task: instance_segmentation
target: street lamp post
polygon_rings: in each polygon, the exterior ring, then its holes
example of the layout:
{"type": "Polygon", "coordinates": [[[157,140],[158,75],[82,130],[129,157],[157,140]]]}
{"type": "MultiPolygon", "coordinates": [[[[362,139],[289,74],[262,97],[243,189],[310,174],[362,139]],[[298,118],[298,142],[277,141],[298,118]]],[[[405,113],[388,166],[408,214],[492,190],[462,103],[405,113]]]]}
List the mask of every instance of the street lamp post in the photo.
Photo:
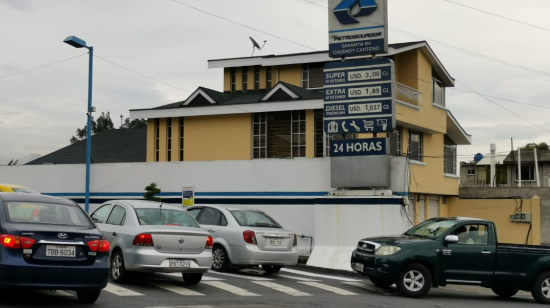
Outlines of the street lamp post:
{"type": "Polygon", "coordinates": [[[85,198],[85,211],[89,214],[89,197],[90,175],[91,142],[92,118],[92,114],[93,110],[92,105],[92,84],[93,62],[93,47],[87,46],[85,41],[78,38],[74,36],[69,36],[63,41],[66,43],[76,48],[87,48],[89,51],[89,67],[88,90],[87,124],[86,165],[86,175],[85,198]]]}

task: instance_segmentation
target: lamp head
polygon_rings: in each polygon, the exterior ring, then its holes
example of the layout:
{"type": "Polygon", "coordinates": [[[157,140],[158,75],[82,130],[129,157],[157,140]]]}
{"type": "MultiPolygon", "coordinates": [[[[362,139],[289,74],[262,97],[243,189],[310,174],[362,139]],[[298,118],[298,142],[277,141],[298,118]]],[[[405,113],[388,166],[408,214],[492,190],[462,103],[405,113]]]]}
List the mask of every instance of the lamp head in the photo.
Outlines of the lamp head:
{"type": "Polygon", "coordinates": [[[89,46],[87,46],[85,41],[75,36],[69,36],[63,41],[66,43],[76,48],[86,48],[89,46]]]}

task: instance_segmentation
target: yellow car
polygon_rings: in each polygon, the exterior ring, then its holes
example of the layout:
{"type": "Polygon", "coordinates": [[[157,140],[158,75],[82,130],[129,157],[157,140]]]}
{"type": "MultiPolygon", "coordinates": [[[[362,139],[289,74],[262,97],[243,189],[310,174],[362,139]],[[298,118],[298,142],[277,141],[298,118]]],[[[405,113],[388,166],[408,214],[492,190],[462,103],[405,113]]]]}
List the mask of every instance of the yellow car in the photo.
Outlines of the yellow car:
{"type": "Polygon", "coordinates": [[[36,194],[40,194],[40,193],[31,189],[24,187],[16,185],[6,184],[0,184],[0,192],[13,193],[23,193],[36,194]]]}

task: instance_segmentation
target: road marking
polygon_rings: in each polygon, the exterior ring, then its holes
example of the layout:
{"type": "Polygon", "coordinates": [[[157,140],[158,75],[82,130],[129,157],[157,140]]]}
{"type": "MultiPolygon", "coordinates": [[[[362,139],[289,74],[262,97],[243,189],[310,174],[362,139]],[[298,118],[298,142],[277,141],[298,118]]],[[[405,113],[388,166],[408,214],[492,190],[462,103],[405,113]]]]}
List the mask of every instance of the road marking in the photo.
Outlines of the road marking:
{"type": "MultiPolygon", "coordinates": [[[[201,281],[221,281],[226,279],[212,277],[204,276],[203,276],[201,281]]],[[[159,273],[159,274],[171,276],[175,277],[182,278],[182,277],[181,273],[159,273]]]]}
{"type": "Polygon", "coordinates": [[[254,281],[252,282],[275,290],[294,296],[311,296],[310,294],[303,292],[300,291],[295,289],[271,282],[265,281],[254,281]]]}
{"type": "Polygon", "coordinates": [[[237,295],[244,296],[261,296],[261,295],[253,293],[241,288],[233,286],[223,282],[215,281],[212,281],[208,282],[204,282],[203,284],[209,285],[229,292],[237,295]]]}
{"type": "Polygon", "coordinates": [[[199,293],[192,290],[188,289],[168,283],[162,282],[150,282],[150,284],[162,289],[186,296],[204,296],[204,294],[199,293]]]}
{"type": "Polygon", "coordinates": [[[316,282],[299,282],[307,285],[318,288],[331,292],[341,295],[358,295],[358,294],[339,288],[331,286],[316,282]]]}
{"type": "Polygon", "coordinates": [[[60,290],[55,290],[55,292],[52,292],[48,290],[37,290],[37,293],[48,296],[57,296],[68,297],[72,297],[73,295],[67,292],[60,290]]]}
{"type": "Polygon", "coordinates": [[[233,277],[250,280],[255,281],[272,281],[273,279],[258,277],[247,275],[243,275],[227,273],[215,272],[210,272],[213,274],[226,276],[233,277]]]}
{"type": "Polygon", "coordinates": [[[282,268],[281,271],[306,276],[320,278],[332,279],[337,280],[351,282],[361,282],[361,280],[334,276],[318,274],[313,273],[309,272],[294,270],[295,269],[290,269],[282,268]]]}
{"type": "Polygon", "coordinates": [[[371,285],[359,282],[342,282],[345,284],[354,286],[359,287],[364,289],[382,294],[384,294],[388,295],[394,293],[390,290],[388,290],[371,285]]]}
{"type": "Polygon", "coordinates": [[[293,276],[282,274],[273,274],[270,276],[283,278],[290,279],[291,279],[299,281],[302,281],[317,282],[322,280],[318,280],[312,279],[299,277],[297,276],[293,276]]]}
{"type": "Polygon", "coordinates": [[[108,284],[104,290],[110,293],[120,296],[143,296],[143,294],[135,292],[131,290],[109,283],[108,284]]]}

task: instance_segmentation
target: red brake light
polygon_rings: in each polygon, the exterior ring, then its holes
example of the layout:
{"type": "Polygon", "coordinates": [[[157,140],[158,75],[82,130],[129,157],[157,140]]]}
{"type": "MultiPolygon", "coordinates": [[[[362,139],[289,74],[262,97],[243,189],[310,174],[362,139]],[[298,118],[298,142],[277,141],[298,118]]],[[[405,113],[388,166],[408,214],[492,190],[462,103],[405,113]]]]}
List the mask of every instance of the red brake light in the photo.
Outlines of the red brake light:
{"type": "Polygon", "coordinates": [[[108,241],[106,240],[101,240],[99,244],[99,252],[108,252],[110,249],[110,245],[108,241]]]}
{"type": "Polygon", "coordinates": [[[208,235],[205,248],[207,249],[211,249],[213,246],[213,239],[210,235],[209,237],[208,235]]]}
{"type": "Polygon", "coordinates": [[[293,246],[297,246],[297,236],[298,235],[294,234],[294,239],[293,246]]]}
{"type": "Polygon", "coordinates": [[[14,249],[21,248],[21,245],[19,236],[10,235],[2,234],[4,235],[0,235],[0,244],[7,248],[14,249]]]}
{"type": "Polygon", "coordinates": [[[88,241],[88,246],[92,252],[96,252],[97,251],[99,247],[99,242],[101,241],[97,240],[91,240],[93,241],[88,241]]]}
{"type": "Polygon", "coordinates": [[[245,242],[251,244],[257,244],[257,243],[254,231],[248,230],[243,232],[243,237],[245,242]]]}
{"type": "Polygon", "coordinates": [[[20,239],[21,245],[23,249],[29,249],[34,245],[35,241],[35,239],[24,237],[20,237],[20,239]]]}
{"type": "Polygon", "coordinates": [[[133,242],[133,245],[140,246],[153,246],[153,242],[151,234],[147,234],[143,233],[145,234],[138,234],[135,238],[133,242]]]}

